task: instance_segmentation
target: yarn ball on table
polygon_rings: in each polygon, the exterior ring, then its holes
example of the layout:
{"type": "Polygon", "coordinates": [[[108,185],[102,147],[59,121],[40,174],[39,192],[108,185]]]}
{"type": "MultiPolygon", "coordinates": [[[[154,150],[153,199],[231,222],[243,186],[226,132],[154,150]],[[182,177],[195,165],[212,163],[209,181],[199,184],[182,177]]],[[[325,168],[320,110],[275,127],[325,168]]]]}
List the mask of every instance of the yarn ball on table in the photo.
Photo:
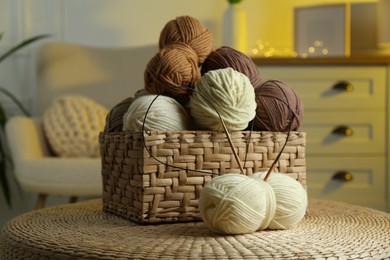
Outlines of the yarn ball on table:
{"type": "Polygon", "coordinates": [[[199,200],[198,207],[204,223],[212,231],[222,234],[240,234],[251,233],[266,228],[272,219],[275,212],[275,196],[269,184],[241,174],[225,174],[216,177],[209,181],[204,187],[201,192],[199,200]]]}
{"type": "Polygon", "coordinates": [[[257,67],[252,60],[252,59],[245,54],[239,51],[227,46],[223,46],[210,53],[202,65],[201,70],[201,75],[203,75],[209,71],[219,69],[230,67],[237,71],[242,73],[250,79],[251,83],[254,87],[260,85],[261,81],[260,74],[257,67]]]}
{"type": "Polygon", "coordinates": [[[203,75],[195,84],[195,88],[188,104],[191,115],[194,119],[195,125],[202,129],[215,130],[221,131],[224,130],[219,115],[221,116],[228,130],[242,130],[246,128],[251,120],[256,116],[256,104],[254,90],[247,76],[230,68],[223,68],[225,69],[212,70],[203,75]]]}
{"type": "Polygon", "coordinates": [[[198,63],[201,64],[206,58],[214,48],[214,44],[212,35],[209,31],[205,25],[195,18],[190,16],[180,16],[175,19],[168,22],[160,33],[159,44],[160,49],[170,44],[175,43],[184,43],[190,46],[196,53],[198,57],[198,63]]]}
{"type": "Polygon", "coordinates": [[[145,131],[156,130],[168,131],[181,130],[186,130],[190,129],[190,122],[188,113],[183,106],[174,99],[167,96],[159,95],[161,96],[153,95],[146,95],[138,97],[134,100],[123,117],[123,131],[128,131],[137,132],[142,131],[142,125],[143,127],[145,116],[146,118],[144,128],[145,131]],[[149,105],[150,107],[148,112],[149,105]]]}
{"type": "Polygon", "coordinates": [[[254,129],[258,131],[267,131],[284,132],[288,131],[291,124],[291,130],[294,131],[298,130],[301,124],[303,118],[304,108],[303,104],[299,96],[295,93],[293,89],[283,82],[278,80],[268,80],[255,88],[256,104],[257,102],[256,116],[254,122],[254,129]],[[293,114],[293,118],[291,122],[291,113],[293,114]]]}
{"type": "MultiPolygon", "coordinates": [[[[302,220],[306,213],[308,203],[307,192],[303,186],[296,180],[286,174],[274,172],[270,174],[270,175],[266,182],[271,186],[274,192],[276,199],[276,209],[275,214],[272,220],[268,225],[268,229],[272,229],[276,230],[281,229],[288,229],[296,225],[302,220]]],[[[256,173],[250,176],[252,178],[262,182],[267,172],[262,172],[260,173],[256,173]]]]}
{"type": "Polygon", "coordinates": [[[182,104],[187,103],[195,82],[200,78],[200,71],[198,67],[198,59],[197,55],[191,47],[182,43],[174,43],[166,46],[157,53],[148,63],[144,73],[145,89],[149,94],[162,94],[176,99],[182,104]]]}
{"type": "Polygon", "coordinates": [[[107,132],[118,132],[122,131],[123,127],[123,117],[134,100],[134,97],[128,97],[117,104],[111,109],[107,115],[106,120],[104,131],[107,132]]]}

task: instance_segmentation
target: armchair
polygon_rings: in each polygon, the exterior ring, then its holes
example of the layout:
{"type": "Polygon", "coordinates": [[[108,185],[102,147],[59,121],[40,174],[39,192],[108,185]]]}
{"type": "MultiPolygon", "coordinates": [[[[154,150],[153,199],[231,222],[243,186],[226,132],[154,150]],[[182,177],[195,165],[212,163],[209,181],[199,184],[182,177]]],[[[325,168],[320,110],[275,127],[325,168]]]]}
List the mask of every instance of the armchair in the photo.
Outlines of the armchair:
{"type": "Polygon", "coordinates": [[[45,200],[48,195],[58,195],[70,197],[71,202],[80,196],[100,196],[102,191],[101,172],[101,158],[70,158],[54,156],[51,152],[44,134],[42,124],[42,115],[53,99],[59,96],[69,94],[77,94],[86,96],[105,106],[109,109],[122,100],[134,95],[136,91],[143,88],[143,72],[147,63],[157,50],[157,46],[150,46],[134,48],[108,48],[94,47],[63,43],[49,43],[42,46],[39,50],[36,58],[37,70],[37,105],[37,111],[35,117],[15,116],[9,119],[6,125],[6,136],[14,166],[14,172],[17,180],[24,191],[38,194],[37,209],[45,206],[45,200]]]}
{"type": "Polygon", "coordinates": [[[22,116],[16,116],[9,119],[6,125],[6,134],[10,150],[14,165],[14,172],[19,183],[24,191],[38,193],[37,209],[44,207],[45,202],[47,195],[55,195],[70,196],[70,202],[75,201],[77,196],[99,196],[102,190],[100,172],[100,158],[64,158],[53,156],[49,151],[42,129],[41,123],[39,119],[22,116]]]}

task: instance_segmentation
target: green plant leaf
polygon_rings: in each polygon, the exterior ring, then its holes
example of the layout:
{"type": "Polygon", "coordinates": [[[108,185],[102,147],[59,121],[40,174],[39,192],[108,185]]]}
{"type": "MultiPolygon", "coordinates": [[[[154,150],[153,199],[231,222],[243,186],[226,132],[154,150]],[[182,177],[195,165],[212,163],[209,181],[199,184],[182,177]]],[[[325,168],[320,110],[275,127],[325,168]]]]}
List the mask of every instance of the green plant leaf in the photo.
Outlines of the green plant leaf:
{"type": "Polygon", "coordinates": [[[0,104],[0,118],[1,122],[0,131],[1,131],[0,136],[0,183],[5,198],[8,206],[11,207],[11,194],[8,180],[6,175],[7,173],[7,166],[6,153],[5,155],[3,140],[4,142],[4,134],[5,114],[4,110],[0,104]]]}
{"type": "Polygon", "coordinates": [[[4,126],[6,121],[6,115],[4,110],[1,104],[0,105],[0,126],[4,126]]]}
{"type": "MultiPolygon", "coordinates": [[[[0,186],[4,195],[6,201],[9,207],[11,207],[11,194],[9,182],[7,176],[8,164],[12,165],[12,161],[8,154],[6,150],[4,127],[7,120],[5,111],[4,110],[0,103],[0,186]]],[[[19,50],[36,41],[49,37],[50,35],[47,34],[35,36],[25,40],[13,47],[9,50],[0,56],[0,63],[8,57],[19,50]]],[[[10,92],[4,88],[0,87],[0,92],[4,94],[14,102],[23,113],[27,116],[31,116],[29,112],[17,98],[10,92]]],[[[4,34],[0,32],[0,41],[4,34]]]]}
{"type": "Polygon", "coordinates": [[[13,47],[5,53],[4,54],[0,56],[0,63],[6,58],[15,52],[32,43],[38,40],[49,37],[51,35],[46,34],[45,35],[41,35],[35,36],[31,38],[25,40],[13,47]]]}
{"type": "MultiPolygon", "coordinates": [[[[25,115],[30,117],[31,115],[30,113],[18,99],[10,92],[6,89],[2,87],[0,87],[0,92],[4,94],[13,101],[24,114],[25,115]]],[[[0,111],[0,123],[1,125],[5,124],[6,120],[6,116],[3,109],[3,111],[1,111],[5,114],[3,116],[1,113],[0,111]],[[4,122],[2,121],[4,118],[4,122]]]]}
{"type": "MultiPolygon", "coordinates": [[[[11,194],[8,182],[6,176],[2,174],[0,174],[0,182],[5,199],[8,206],[8,207],[12,207],[11,196],[11,194]]],[[[3,168],[3,164],[1,164],[2,169],[3,168]]]]}
{"type": "Polygon", "coordinates": [[[243,0],[229,0],[227,1],[231,4],[237,4],[241,2],[243,0]]]}
{"type": "MultiPolygon", "coordinates": [[[[4,196],[8,206],[10,207],[12,206],[11,199],[11,193],[8,181],[6,175],[6,164],[5,159],[4,161],[2,157],[0,160],[0,182],[4,196]]],[[[2,156],[1,154],[0,156],[2,156]]]]}

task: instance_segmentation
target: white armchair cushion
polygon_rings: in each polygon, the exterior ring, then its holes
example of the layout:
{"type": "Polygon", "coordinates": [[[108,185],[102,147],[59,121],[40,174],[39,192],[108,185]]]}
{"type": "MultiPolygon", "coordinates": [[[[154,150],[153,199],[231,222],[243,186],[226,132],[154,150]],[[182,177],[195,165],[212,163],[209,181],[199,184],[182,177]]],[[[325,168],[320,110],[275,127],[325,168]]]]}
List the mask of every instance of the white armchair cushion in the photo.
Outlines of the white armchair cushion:
{"type": "Polygon", "coordinates": [[[46,158],[27,160],[19,162],[19,164],[16,168],[17,179],[22,187],[31,192],[70,196],[84,196],[101,195],[102,189],[100,162],[100,158],[64,158],[46,157],[46,158]]]}
{"type": "Polygon", "coordinates": [[[94,196],[101,195],[102,188],[101,173],[101,161],[100,157],[92,158],[73,158],[57,157],[50,155],[42,130],[41,122],[37,119],[21,116],[15,116],[8,120],[6,126],[6,135],[9,147],[14,164],[14,172],[19,183],[26,191],[58,195],[73,196],[94,196]]]}

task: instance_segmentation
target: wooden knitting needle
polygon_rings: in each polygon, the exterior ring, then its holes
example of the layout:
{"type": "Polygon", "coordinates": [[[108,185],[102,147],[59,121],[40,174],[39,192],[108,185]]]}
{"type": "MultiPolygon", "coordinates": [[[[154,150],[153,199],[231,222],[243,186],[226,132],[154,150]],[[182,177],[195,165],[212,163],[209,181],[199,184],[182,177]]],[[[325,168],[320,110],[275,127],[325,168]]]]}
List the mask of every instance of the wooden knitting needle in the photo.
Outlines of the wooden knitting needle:
{"type": "Polygon", "coordinates": [[[231,137],[223,120],[221,118],[221,122],[225,132],[230,146],[233,152],[233,154],[240,169],[242,175],[243,173],[244,175],[244,170],[240,160],[233,144],[231,137]]]}
{"type": "Polygon", "coordinates": [[[269,177],[274,167],[277,162],[277,160],[280,158],[278,158],[275,160],[274,161],[269,169],[266,174],[263,180],[266,181],[267,181],[267,180],[269,177]]]}
{"type": "Polygon", "coordinates": [[[267,181],[267,180],[271,173],[274,167],[279,160],[279,158],[280,158],[283,151],[288,141],[289,135],[290,135],[290,131],[289,131],[286,137],[286,140],[282,148],[278,154],[274,161],[267,172],[267,173],[263,180],[266,181],[267,181]]]}

